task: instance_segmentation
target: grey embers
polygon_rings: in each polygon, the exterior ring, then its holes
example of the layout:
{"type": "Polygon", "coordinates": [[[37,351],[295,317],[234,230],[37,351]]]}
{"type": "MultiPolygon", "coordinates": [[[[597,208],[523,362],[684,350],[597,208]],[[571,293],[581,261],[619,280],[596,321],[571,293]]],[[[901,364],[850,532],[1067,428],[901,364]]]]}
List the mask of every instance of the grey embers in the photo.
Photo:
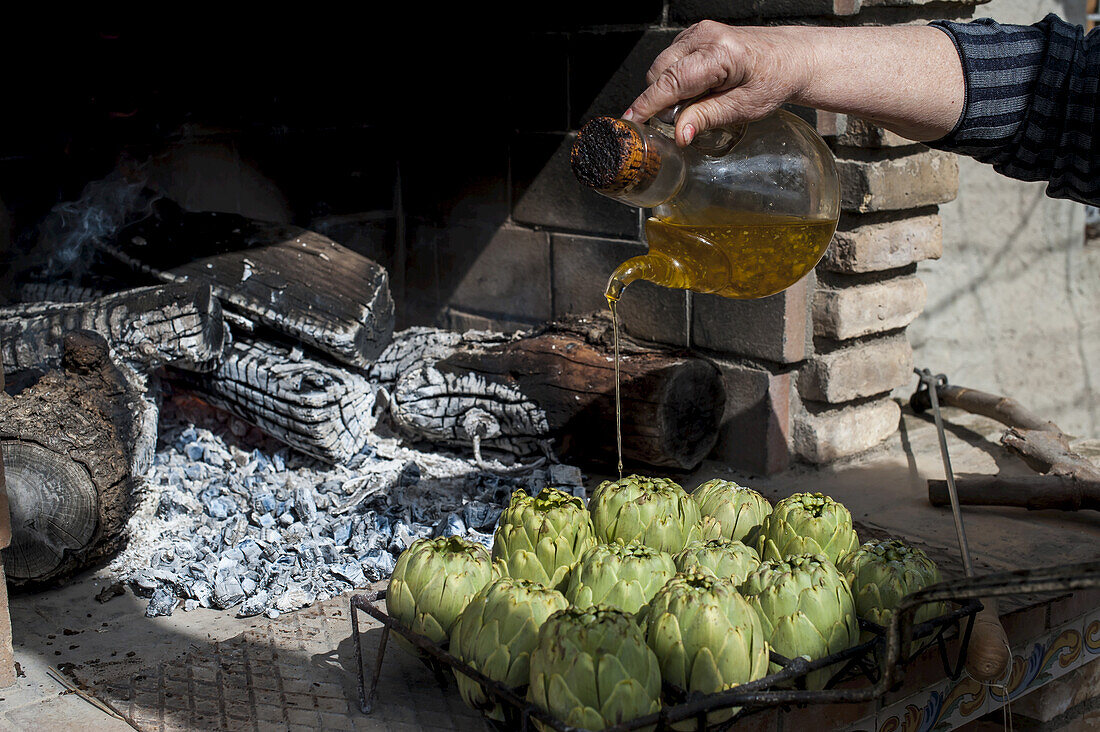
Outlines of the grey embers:
{"type": "Polygon", "coordinates": [[[433,535],[462,535],[490,546],[496,522],[513,489],[537,491],[549,483],[583,496],[582,475],[575,467],[560,465],[519,475],[491,472],[477,468],[471,460],[439,452],[422,453],[406,447],[395,438],[372,434],[366,448],[344,466],[332,467],[268,443],[250,451],[238,447],[231,432],[240,432],[232,421],[215,431],[195,426],[169,401],[161,422],[161,443],[148,479],[149,493],[131,524],[130,544],[109,567],[140,596],[150,598],[146,615],[168,615],[177,607],[235,608],[239,617],[265,613],[270,617],[307,606],[390,575],[399,553],[418,538],[433,535]]]}

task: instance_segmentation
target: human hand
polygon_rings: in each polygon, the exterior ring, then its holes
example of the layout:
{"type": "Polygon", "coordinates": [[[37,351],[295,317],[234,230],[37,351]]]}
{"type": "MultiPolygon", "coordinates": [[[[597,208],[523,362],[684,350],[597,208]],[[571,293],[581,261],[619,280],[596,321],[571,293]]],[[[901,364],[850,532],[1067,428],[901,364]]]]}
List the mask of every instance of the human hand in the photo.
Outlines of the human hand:
{"type": "Polygon", "coordinates": [[[647,73],[648,88],[635,100],[622,118],[642,122],[679,102],[703,96],[683,109],[676,122],[675,138],[678,145],[686,147],[700,131],[729,124],[762,118],[799,94],[808,82],[812,64],[810,47],[799,43],[796,37],[800,29],[731,27],[714,21],[703,21],[692,26],[678,35],[670,46],[657,57],[647,73]]]}

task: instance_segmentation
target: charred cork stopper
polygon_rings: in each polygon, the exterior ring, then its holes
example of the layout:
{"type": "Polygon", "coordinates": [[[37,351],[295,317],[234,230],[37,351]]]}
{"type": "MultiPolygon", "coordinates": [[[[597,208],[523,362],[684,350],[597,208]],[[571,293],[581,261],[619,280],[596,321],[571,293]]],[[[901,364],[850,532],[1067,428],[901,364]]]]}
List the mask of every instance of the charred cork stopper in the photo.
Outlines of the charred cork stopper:
{"type": "Polygon", "coordinates": [[[624,121],[610,117],[597,117],[582,127],[572,148],[570,159],[573,173],[581,183],[607,195],[614,195],[628,192],[651,181],[656,176],[661,164],[660,155],[655,145],[648,145],[637,127],[624,121]]]}

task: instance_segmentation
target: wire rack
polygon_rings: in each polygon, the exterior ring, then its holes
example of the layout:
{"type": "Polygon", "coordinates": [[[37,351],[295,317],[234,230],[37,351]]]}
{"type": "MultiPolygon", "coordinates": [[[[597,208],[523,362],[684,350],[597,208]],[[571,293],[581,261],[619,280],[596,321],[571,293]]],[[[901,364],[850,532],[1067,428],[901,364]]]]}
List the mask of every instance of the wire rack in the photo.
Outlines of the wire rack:
{"type": "MultiPolygon", "coordinates": [[[[673,724],[695,719],[695,730],[719,730],[731,727],[737,720],[772,706],[864,702],[877,698],[901,684],[906,666],[918,657],[936,648],[946,676],[956,680],[963,670],[974,617],[983,608],[978,598],[1061,593],[1100,588],[1100,562],[999,573],[937,584],[903,598],[888,627],[861,621],[861,628],[870,638],[848,649],[813,661],[802,658],[788,659],[772,652],[771,661],[780,669],[763,678],[714,694],[686,693],[667,684],[663,690],[663,706],[660,712],[607,728],[616,732],[646,729],[667,729],[673,724]],[[918,608],[931,603],[946,603],[949,611],[936,618],[916,625],[912,622],[918,608]],[[824,689],[806,689],[806,677],[825,668],[833,672],[824,689]],[[726,710],[736,712],[727,721],[707,727],[708,715],[726,710]],[[855,679],[864,679],[863,684],[845,684],[855,679]],[[952,652],[951,638],[959,639],[952,652]]],[[[510,688],[489,678],[449,653],[446,648],[416,633],[387,614],[378,604],[385,599],[385,590],[351,597],[351,614],[360,706],[365,714],[371,713],[391,631],[400,634],[421,652],[421,659],[443,682],[460,672],[481,684],[492,706],[499,704],[506,717],[501,729],[528,730],[536,720],[541,728],[565,732],[581,732],[526,701],[526,688],[510,688]],[[368,676],[364,663],[358,613],[365,613],[383,626],[372,670],[368,676]]]]}

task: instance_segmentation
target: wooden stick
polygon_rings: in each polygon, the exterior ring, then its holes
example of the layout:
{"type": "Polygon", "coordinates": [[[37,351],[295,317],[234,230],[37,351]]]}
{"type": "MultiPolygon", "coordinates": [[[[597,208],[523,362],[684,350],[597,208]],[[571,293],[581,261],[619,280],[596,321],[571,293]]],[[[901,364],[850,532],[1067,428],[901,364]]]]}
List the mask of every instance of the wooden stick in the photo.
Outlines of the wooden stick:
{"type": "Polygon", "coordinates": [[[1084,481],[1100,481],[1100,469],[1086,458],[1072,451],[1069,446],[1067,437],[1060,432],[1031,429],[1020,429],[1012,427],[1002,435],[1001,443],[1018,454],[1027,464],[1038,472],[1072,476],[1084,481]]]}
{"type": "MultiPolygon", "coordinates": [[[[948,384],[937,388],[937,395],[941,406],[951,406],[990,418],[1012,427],[1031,430],[1041,430],[1062,433],[1059,427],[1051,421],[1042,419],[1025,408],[1014,399],[955,385],[948,384]]],[[[930,408],[930,401],[927,391],[919,391],[913,395],[910,403],[914,410],[920,413],[930,408]]]]}
{"type": "Polygon", "coordinates": [[[142,428],[146,406],[141,394],[109,356],[107,341],[92,331],[72,331],[63,337],[63,370],[49,372],[13,398],[0,398],[0,439],[6,460],[6,487],[19,519],[12,527],[12,543],[5,560],[8,579],[14,586],[60,579],[114,551],[125,540],[124,529],[133,509],[135,452],[144,452],[143,440],[149,436],[142,428]]]}
{"type": "Polygon", "coordinates": [[[234,214],[185,211],[168,199],[160,199],[153,205],[153,215],[122,229],[114,242],[98,244],[101,250],[134,270],[167,282],[209,285],[224,306],[347,365],[366,369],[391,340],[395,312],[385,267],[317,233],[294,227],[257,222],[234,214]]]}
{"type": "MultiPolygon", "coordinates": [[[[1011,506],[1035,510],[1052,509],[1073,511],[1087,509],[1100,511],[1100,481],[1081,479],[1071,475],[1009,476],[996,475],[962,474],[955,477],[957,494],[961,505],[1011,506]]],[[[928,480],[928,494],[930,503],[935,506],[949,506],[946,480],[928,480]]]]}
{"type": "MultiPolygon", "coordinates": [[[[982,598],[983,609],[976,617],[967,649],[966,670],[971,677],[982,683],[992,683],[1003,678],[1009,668],[1012,658],[1006,632],[1000,620],[998,603],[995,598],[982,598]]],[[[910,402],[915,411],[921,412],[932,407],[931,389],[935,389],[938,404],[959,407],[1003,422],[1007,420],[1025,423],[1030,426],[1051,429],[1060,434],[1056,426],[1038,419],[1013,400],[974,390],[944,384],[930,386],[930,390],[921,390],[914,394],[910,402]]],[[[945,453],[944,457],[945,467],[958,493],[958,486],[945,453]]],[[[940,432],[941,447],[946,451],[938,410],[935,418],[940,432]]],[[[949,505],[950,499],[946,481],[942,481],[949,505]]],[[[967,550],[960,534],[961,549],[965,556],[967,550]]],[[[970,572],[968,559],[964,556],[968,576],[970,572]]]]}

